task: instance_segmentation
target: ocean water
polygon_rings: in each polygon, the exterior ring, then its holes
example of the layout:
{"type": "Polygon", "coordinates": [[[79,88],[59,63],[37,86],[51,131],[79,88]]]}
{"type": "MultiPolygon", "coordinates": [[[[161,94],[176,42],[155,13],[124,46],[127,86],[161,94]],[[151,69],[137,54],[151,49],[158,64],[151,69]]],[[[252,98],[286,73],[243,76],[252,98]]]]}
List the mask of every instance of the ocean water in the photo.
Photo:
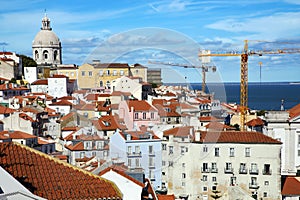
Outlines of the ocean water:
{"type": "MultiPolygon", "coordinates": [[[[287,110],[300,103],[300,83],[280,82],[264,82],[260,83],[254,82],[249,82],[248,85],[248,108],[256,110],[280,110],[282,101],[283,99],[284,105],[284,109],[287,110]]],[[[214,93],[215,98],[219,99],[223,102],[232,103],[240,103],[240,83],[208,83],[207,86],[206,91],[210,93],[214,93]]],[[[190,84],[191,89],[201,90],[201,83],[194,83],[190,84]]]]}

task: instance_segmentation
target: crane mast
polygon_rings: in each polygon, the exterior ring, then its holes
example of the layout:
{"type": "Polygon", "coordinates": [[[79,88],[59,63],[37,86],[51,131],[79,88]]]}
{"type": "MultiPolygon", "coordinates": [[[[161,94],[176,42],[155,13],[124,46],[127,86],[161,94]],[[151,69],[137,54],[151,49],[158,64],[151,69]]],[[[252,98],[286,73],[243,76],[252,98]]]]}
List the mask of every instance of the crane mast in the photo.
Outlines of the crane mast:
{"type": "MultiPolygon", "coordinates": [[[[261,56],[265,54],[287,54],[300,53],[300,49],[283,49],[264,51],[265,50],[255,51],[249,51],[248,48],[248,40],[244,40],[244,49],[242,53],[201,53],[200,52],[199,57],[212,56],[240,56],[241,58],[240,75],[240,121],[241,131],[245,131],[245,126],[248,107],[248,57],[252,55],[256,55],[261,56]]],[[[264,41],[257,41],[260,42],[266,42],[264,41]]]]}

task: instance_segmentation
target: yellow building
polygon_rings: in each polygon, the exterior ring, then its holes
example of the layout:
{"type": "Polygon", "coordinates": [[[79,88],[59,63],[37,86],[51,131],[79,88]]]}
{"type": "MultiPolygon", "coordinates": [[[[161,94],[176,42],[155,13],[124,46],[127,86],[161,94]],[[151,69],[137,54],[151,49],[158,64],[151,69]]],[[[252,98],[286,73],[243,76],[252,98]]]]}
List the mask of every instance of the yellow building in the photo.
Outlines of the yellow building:
{"type": "Polygon", "coordinates": [[[138,64],[136,64],[132,66],[130,66],[126,63],[106,63],[94,62],[91,64],[86,63],[78,67],[78,75],[77,79],[78,87],[81,89],[110,89],[111,85],[111,82],[116,79],[123,76],[137,76],[142,77],[145,82],[147,75],[147,71],[146,73],[147,68],[138,64]]]}
{"type": "Polygon", "coordinates": [[[68,77],[70,78],[68,79],[76,79],[77,81],[78,65],[77,67],[74,63],[74,65],[57,65],[57,67],[53,68],[51,68],[50,75],[52,76],[53,74],[64,75],[68,77]]]}

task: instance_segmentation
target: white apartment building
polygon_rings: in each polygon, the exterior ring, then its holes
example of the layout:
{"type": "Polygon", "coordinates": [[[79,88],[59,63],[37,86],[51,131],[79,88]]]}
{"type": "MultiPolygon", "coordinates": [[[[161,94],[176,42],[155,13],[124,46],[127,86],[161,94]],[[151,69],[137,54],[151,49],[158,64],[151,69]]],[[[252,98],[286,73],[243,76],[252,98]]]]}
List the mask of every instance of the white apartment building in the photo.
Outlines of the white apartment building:
{"type": "Polygon", "coordinates": [[[257,195],[257,199],[281,199],[280,152],[281,146],[281,142],[257,132],[239,132],[235,131],[209,132],[202,131],[196,133],[189,127],[186,128],[182,127],[168,130],[164,132],[162,147],[162,187],[166,187],[169,193],[183,198],[188,196],[188,200],[205,199],[211,199],[212,190],[216,189],[220,191],[221,199],[251,199],[252,196],[257,195]]]}
{"type": "MultiPolygon", "coordinates": [[[[281,159],[281,175],[296,175],[298,169],[300,172],[300,112],[294,113],[291,111],[293,108],[289,111],[268,111],[265,116],[267,124],[266,128],[263,133],[269,136],[282,142],[281,159]]],[[[300,108],[300,103],[297,107],[300,108]]]]}
{"type": "Polygon", "coordinates": [[[149,179],[154,187],[156,189],[161,187],[161,171],[162,167],[161,150],[161,139],[156,136],[152,131],[144,131],[146,130],[138,131],[126,131],[121,132],[117,130],[114,135],[111,136],[109,145],[110,147],[110,155],[112,159],[118,159],[123,162],[132,170],[143,170],[145,174],[145,177],[149,179]]]}

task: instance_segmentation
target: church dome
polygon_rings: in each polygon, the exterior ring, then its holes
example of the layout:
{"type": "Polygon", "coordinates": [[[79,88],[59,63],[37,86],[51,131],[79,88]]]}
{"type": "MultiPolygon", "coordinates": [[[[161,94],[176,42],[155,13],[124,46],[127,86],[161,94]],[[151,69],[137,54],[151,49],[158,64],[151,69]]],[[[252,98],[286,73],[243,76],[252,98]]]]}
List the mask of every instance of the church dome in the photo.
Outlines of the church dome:
{"type": "Polygon", "coordinates": [[[42,28],[42,30],[38,32],[33,41],[33,47],[47,47],[45,46],[54,47],[58,47],[62,44],[61,43],[59,39],[55,33],[51,30],[43,30],[42,28]]]}

